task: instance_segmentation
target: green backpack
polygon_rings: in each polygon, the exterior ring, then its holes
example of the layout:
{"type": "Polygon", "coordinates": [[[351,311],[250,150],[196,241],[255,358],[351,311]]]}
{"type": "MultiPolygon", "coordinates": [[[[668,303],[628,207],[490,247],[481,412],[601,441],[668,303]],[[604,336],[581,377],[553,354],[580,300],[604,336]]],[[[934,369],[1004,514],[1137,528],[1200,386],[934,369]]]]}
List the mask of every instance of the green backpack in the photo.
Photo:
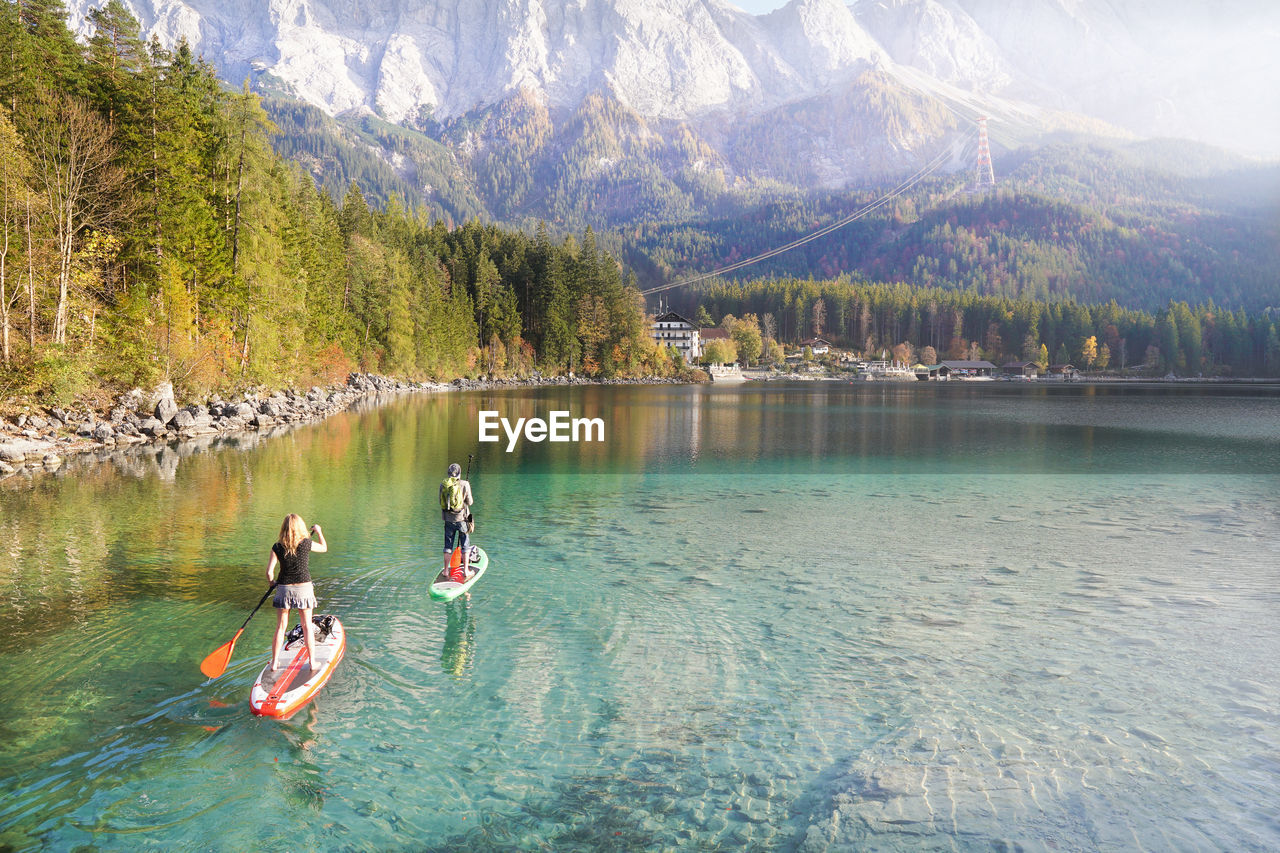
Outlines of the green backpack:
{"type": "Polygon", "coordinates": [[[440,493],[440,501],[441,509],[450,512],[457,512],[463,509],[464,503],[464,492],[460,478],[448,477],[442,483],[440,493]]]}

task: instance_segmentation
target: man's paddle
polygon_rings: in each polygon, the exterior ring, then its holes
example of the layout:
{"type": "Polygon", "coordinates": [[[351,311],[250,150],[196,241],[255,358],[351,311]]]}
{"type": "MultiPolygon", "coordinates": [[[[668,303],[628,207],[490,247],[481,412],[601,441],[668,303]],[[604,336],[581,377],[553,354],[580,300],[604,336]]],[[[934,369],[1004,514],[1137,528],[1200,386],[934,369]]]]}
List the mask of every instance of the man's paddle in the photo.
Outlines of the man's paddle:
{"type": "MultiPolygon", "coordinates": [[[[468,536],[474,532],[474,519],[472,513],[467,508],[465,518],[465,531],[468,536]]],[[[462,570],[464,581],[470,573],[469,568],[469,549],[463,549],[462,560],[462,570]]],[[[471,465],[474,458],[473,454],[469,453],[465,479],[470,483],[470,477],[471,465]]]]}
{"type": "Polygon", "coordinates": [[[218,648],[204,659],[200,666],[201,672],[209,678],[214,679],[220,677],[228,666],[235,644],[249,622],[277,585],[273,582],[269,588],[231,640],[218,648]]]}
{"type": "MultiPolygon", "coordinates": [[[[469,534],[474,532],[474,519],[469,509],[467,508],[465,520],[467,526],[466,531],[469,534]]],[[[472,462],[474,458],[474,454],[469,454],[465,478],[470,483],[471,476],[470,473],[472,462]]]]}

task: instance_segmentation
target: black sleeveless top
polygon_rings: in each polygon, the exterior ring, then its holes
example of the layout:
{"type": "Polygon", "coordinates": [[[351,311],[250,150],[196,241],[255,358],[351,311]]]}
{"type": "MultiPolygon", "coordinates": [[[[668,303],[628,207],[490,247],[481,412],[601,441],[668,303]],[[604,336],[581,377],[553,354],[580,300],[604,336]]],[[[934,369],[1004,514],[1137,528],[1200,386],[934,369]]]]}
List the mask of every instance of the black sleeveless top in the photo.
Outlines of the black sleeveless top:
{"type": "Polygon", "coordinates": [[[308,566],[308,560],[313,542],[308,536],[300,542],[294,555],[289,557],[286,553],[283,546],[278,542],[271,547],[280,564],[276,580],[278,585],[311,583],[308,566]]]}

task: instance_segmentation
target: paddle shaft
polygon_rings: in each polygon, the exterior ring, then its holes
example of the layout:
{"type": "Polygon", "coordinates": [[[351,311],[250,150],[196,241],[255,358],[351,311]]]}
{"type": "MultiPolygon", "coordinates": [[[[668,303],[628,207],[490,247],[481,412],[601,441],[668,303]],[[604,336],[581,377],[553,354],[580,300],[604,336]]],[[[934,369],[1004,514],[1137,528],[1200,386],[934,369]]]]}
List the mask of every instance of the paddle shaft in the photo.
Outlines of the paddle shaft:
{"type": "MultiPolygon", "coordinates": [[[[229,645],[232,649],[247,626],[249,622],[265,602],[275,588],[276,584],[272,582],[269,588],[249,615],[231,640],[229,645]]],[[[228,659],[230,655],[230,648],[228,651],[228,659]]]]}
{"type": "MultiPolygon", "coordinates": [[[[473,458],[474,460],[474,454],[469,454],[465,478],[470,485],[471,474],[470,474],[473,458]]],[[[472,515],[469,509],[467,511],[467,521],[472,522],[469,526],[470,528],[473,524],[472,519],[472,515]]],[[[474,501],[474,486],[472,489],[473,499],[474,501]]],[[[464,563],[467,561],[464,555],[464,563]]]]}
{"type": "Polygon", "coordinates": [[[237,639],[246,627],[249,622],[265,602],[275,588],[276,584],[272,582],[269,587],[255,607],[251,612],[236,634],[237,639]]]}

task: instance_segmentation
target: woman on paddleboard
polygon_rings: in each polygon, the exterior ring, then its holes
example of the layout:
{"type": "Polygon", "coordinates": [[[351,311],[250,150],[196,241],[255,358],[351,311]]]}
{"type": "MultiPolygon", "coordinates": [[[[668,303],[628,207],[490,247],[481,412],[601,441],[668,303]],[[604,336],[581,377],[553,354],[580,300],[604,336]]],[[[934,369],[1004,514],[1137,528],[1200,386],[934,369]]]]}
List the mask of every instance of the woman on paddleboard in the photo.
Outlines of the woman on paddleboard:
{"type": "Polygon", "coordinates": [[[314,631],[311,614],[317,603],[308,566],[310,552],[326,552],[328,547],[319,524],[311,525],[310,534],[317,538],[313,541],[302,518],[296,514],[289,514],[283,521],[278,540],[272,547],[266,570],[267,581],[276,583],[273,603],[277,610],[278,618],[271,653],[271,671],[278,669],[278,655],[283,646],[291,609],[300,609],[309,665],[314,658],[314,631]],[[274,574],[278,565],[279,575],[274,574]]]}

